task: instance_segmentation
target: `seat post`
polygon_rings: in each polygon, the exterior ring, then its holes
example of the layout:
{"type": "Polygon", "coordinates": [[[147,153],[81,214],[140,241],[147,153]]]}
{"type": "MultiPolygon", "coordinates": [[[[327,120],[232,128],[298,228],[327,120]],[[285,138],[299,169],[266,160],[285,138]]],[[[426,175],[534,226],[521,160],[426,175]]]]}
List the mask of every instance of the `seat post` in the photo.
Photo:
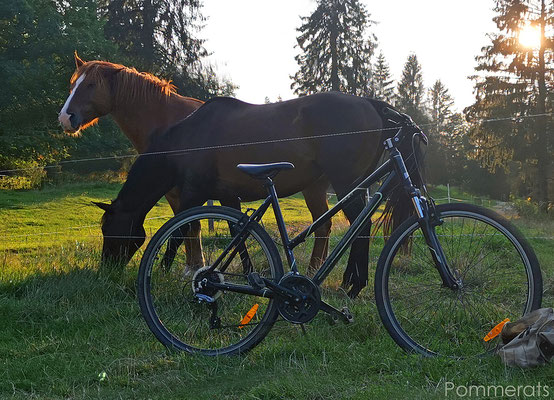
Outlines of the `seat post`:
{"type": "Polygon", "coordinates": [[[278,198],[275,188],[275,186],[271,178],[267,177],[264,184],[271,199],[273,209],[275,216],[276,221],[280,234],[284,247],[285,252],[289,265],[293,273],[298,273],[297,266],[295,260],[294,254],[290,248],[290,242],[283,217],[278,198]]]}

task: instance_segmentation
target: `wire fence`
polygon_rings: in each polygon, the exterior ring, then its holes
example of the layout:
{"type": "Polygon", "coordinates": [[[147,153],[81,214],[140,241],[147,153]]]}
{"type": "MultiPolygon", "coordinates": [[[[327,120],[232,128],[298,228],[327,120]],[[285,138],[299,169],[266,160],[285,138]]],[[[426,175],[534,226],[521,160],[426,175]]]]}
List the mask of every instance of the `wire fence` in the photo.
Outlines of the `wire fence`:
{"type": "MultiPolygon", "coordinates": [[[[176,155],[204,151],[210,151],[231,148],[272,144],[347,136],[379,132],[390,130],[398,130],[398,127],[388,128],[324,133],[307,137],[298,137],[274,139],[237,143],[233,143],[182,149],[141,153],[139,156],[176,155]]],[[[34,237],[55,236],[66,236],[70,233],[87,229],[91,232],[87,235],[80,235],[80,237],[108,237],[91,231],[93,228],[97,233],[101,227],[98,223],[93,225],[71,226],[61,230],[29,233],[19,233],[19,228],[0,232],[0,243],[4,240],[16,240],[20,238],[26,239],[34,237]]],[[[109,160],[114,160],[138,157],[138,154],[129,154],[100,157],[95,157],[60,161],[55,164],[38,167],[8,169],[0,171],[0,177],[19,172],[32,170],[59,169],[62,165],[109,160]]],[[[514,117],[504,117],[478,120],[473,122],[480,124],[503,121],[510,121],[519,122],[527,118],[534,118],[553,115],[552,112],[514,117]]],[[[492,207],[493,200],[476,197],[469,199],[471,203],[492,207]]],[[[448,197],[434,199],[440,202],[467,202],[468,199],[459,199],[450,195],[450,188],[448,188],[448,197]]],[[[528,239],[554,240],[554,236],[532,236],[528,239]]],[[[146,220],[170,218],[171,215],[147,218],[146,220]]],[[[421,125],[420,127],[433,126],[433,123],[421,125]]],[[[383,236],[371,236],[371,238],[378,238],[383,236]]],[[[124,237],[131,238],[129,235],[124,237]]]]}
{"type": "MultiPolygon", "coordinates": [[[[141,153],[140,156],[173,155],[178,155],[195,152],[217,150],[240,147],[282,143],[300,141],[306,141],[325,138],[329,138],[372,133],[387,131],[397,131],[400,127],[385,128],[361,130],[342,132],[321,133],[316,135],[301,137],[281,138],[247,142],[195,147],[191,148],[141,153]]],[[[46,169],[59,168],[63,165],[87,162],[124,159],[138,157],[140,154],[133,153],[133,154],[86,158],[60,161],[55,164],[37,167],[20,168],[0,170],[0,175],[4,175],[10,173],[42,169],[46,169]]],[[[552,116],[554,113],[542,113],[515,117],[506,117],[476,120],[474,122],[479,124],[504,121],[510,120],[518,123],[524,119],[546,116],[552,116]]],[[[431,123],[423,124],[419,127],[435,126],[437,124],[431,123]]]]}

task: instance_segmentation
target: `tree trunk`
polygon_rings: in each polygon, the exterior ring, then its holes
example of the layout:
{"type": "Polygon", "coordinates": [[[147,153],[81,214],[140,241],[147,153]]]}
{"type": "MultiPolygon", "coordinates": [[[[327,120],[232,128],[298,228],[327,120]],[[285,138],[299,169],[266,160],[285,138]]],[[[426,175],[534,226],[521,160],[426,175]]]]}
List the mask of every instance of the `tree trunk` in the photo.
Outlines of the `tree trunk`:
{"type": "Polygon", "coordinates": [[[154,27],[156,12],[152,3],[152,0],[145,0],[143,7],[143,20],[142,41],[144,53],[143,54],[144,63],[145,63],[144,67],[147,71],[154,72],[158,71],[153,71],[154,61],[154,27]]]}
{"type": "MultiPolygon", "coordinates": [[[[548,176],[550,169],[550,160],[548,156],[548,150],[547,115],[537,117],[536,129],[537,127],[537,173],[536,190],[541,209],[547,210],[549,198],[548,187],[548,176]]],[[[541,0],[541,16],[540,20],[541,34],[541,42],[538,56],[539,60],[538,79],[538,85],[539,91],[537,101],[537,114],[546,114],[546,102],[547,92],[545,79],[546,75],[545,58],[545,18],[546,14],[545,5],[545,0],[541,0]]]]}
{"type": "Polygon", "coordinates": [[[334,91],[340,91],[340,82],[338,74],[338,54],[337,50],[338,30],[338,26],[337,15],[336,10],[332,9],[331,12],[330,40],[331,62],[331,89],[334,91]]]}

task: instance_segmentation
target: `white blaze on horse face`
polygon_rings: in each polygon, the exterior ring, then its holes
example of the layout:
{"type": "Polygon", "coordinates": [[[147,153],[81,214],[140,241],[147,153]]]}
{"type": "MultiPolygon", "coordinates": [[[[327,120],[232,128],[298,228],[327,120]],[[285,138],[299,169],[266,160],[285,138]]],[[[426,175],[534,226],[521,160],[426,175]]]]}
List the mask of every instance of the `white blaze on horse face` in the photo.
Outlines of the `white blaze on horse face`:
{"type": "Polygon", "coordinates": [[[75,93],[76,93],[78,87],[82,82],[85,78],[86,74],[82,74],[77,80],[72,91],[66,101],[62,109],[59,114],[59,121],[64,129],[65,130],[69,131],[73,129],[70,120],[70,116],[67,112],[67,110],[75,93]]]}

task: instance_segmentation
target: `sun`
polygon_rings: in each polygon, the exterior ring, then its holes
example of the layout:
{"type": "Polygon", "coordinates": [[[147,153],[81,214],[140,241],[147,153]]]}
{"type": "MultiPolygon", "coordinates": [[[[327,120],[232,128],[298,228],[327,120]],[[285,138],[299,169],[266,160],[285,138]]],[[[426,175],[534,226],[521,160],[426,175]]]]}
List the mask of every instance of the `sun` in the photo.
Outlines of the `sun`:
{"type": "Polygon", "coordinates": [[[529,24],[527,24],[520,29],[518,37],[519,42],[523,47],[530,48],[539,48],[541,44],[541,32],[538,26],[534,26],[529,24]]]}

